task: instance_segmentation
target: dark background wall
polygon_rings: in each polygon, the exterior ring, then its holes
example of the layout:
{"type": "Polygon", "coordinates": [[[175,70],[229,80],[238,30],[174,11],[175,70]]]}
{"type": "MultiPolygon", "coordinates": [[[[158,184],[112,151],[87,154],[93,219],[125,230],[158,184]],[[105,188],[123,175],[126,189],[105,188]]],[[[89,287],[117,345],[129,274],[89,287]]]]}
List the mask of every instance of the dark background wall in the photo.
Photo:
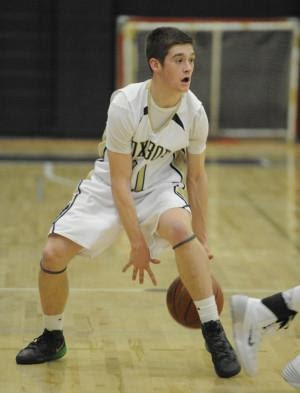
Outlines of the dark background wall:
{"type": "Polygon", "coordinates": [[[119,15],[134,15],[151,16],[243,18],[252,17],[268,18],[286,16],[299,16],[296,5],[299,0],[254,0],[245,2],[240,0],[213,0],[207,1],[187,0],[183,2],[178,0],[85,0],[11,0],[1,2],[0,9],[0,136],[32,136],[72,138],[80,137],[93,138],[101,135],[105,125],[109,97],[114,88],[114,60],[115,18],[119,15]]]}

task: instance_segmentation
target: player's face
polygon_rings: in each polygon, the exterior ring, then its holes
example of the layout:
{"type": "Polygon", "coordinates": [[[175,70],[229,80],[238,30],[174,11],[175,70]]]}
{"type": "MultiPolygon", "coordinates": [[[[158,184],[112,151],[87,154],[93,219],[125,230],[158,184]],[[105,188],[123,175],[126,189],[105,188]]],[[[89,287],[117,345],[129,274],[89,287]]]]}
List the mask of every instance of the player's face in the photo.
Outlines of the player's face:
{"type": "Polygon", "coordinates": [[[182,45],[175,45],[170,48],[161,67],[161,81],[172,90],[174,90],[177,92],[185,92],[189,89],[191,81],[192,74],[194,69],[195,55],[194,49],[191,44],[186,44],[182,45]]]}

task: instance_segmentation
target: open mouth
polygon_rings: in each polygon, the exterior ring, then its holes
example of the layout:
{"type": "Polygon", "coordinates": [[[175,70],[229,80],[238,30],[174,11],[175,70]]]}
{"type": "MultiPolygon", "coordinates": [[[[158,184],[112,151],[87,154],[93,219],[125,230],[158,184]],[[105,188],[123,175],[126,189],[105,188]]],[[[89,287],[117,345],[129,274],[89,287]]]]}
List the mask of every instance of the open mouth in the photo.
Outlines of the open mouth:
{"type": "Polygon", "coordinates": [[[181,80],[181,81],[185,83],[189,83],[190,79],[189,77],[186,77],[181,80]]]}

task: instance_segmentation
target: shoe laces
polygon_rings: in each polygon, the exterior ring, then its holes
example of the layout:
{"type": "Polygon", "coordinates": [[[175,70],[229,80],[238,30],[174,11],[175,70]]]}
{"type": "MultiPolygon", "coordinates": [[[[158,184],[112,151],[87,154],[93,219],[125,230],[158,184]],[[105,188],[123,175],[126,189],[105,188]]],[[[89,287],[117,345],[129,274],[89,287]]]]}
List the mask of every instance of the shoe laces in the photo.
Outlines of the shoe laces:
{"type": "Polygon", "coordinates": [[[226,339],[220,337],[217,339],[215,339],[211,346],[212,350],[213,349],[215,356],[219,357],[217,358],[222,358],[226,357],[227,358],[230,356],[231,359],[233,356],[232,349],[226,339]]]}
{"type": "Polygon", "coordinates": [[[39,336],[35,338],[34,339],[28,346],[28,348],[45,347],[47,347],[52,344],[56,342],[56,339],[53,333],[52,333],[46,329],[45,329],[43,333],[39,336]]]}
{"type": "Polygon", "coordinates": [[[222,327],[219,323],[215,322],[213,325],[212,322],[210,327],[206,331],[205,338],[207,342],[210,352],[214,354],[214,356],[220,358],[220,359],[224,357],[229,358],[227,357],[233,358],[234,356],[232,348],[226,337],[226,336],[222,327]]]}

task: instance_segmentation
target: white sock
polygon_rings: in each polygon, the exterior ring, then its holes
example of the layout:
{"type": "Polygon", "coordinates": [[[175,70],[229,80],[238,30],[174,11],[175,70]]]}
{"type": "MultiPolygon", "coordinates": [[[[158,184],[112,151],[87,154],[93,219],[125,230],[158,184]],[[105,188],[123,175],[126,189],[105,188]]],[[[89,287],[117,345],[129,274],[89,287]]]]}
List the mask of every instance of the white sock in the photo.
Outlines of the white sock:
{"type": "Polygon", "coordinates": [[[300,312],[300,285],[298,286],[297,286],[282,292],[282,295],[286,303],[287,307],[291,310],[298,312],[300,312]]]}
{"type": "Polygon", "coordinates": [[[219,320],[219,316],[217,306],[215,300],[215,296],[213,295],[209,297],[201,300],[195,301],[194,302],[195,305],[197,309],[201,322],[204,323],[213,320],[219,320]]]}
{"type": "Polygon", "coordinates": [[[45,315],[44,313],[44,325],[46,329],[50,331],[55,330],[63,330],[63,315],[65,314],[51,315],[45,315]]]}

